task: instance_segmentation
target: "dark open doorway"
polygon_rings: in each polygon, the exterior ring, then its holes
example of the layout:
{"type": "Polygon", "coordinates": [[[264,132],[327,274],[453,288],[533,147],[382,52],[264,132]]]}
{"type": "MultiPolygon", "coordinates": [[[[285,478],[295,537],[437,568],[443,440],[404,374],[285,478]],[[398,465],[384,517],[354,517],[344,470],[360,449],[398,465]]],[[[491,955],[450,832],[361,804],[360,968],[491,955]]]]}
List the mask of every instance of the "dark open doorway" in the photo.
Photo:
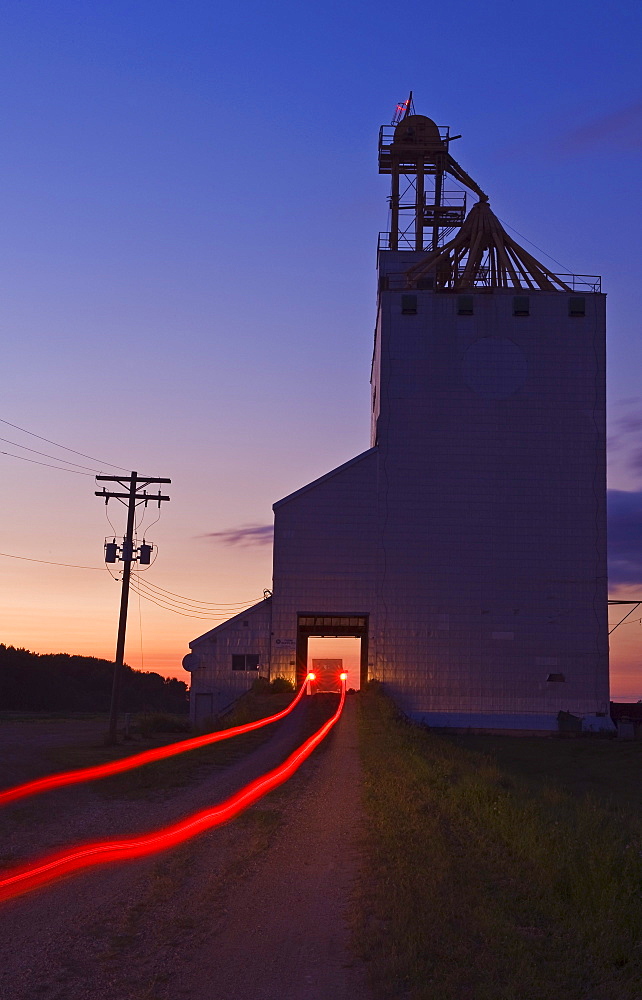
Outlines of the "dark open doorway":
{"type": "Polygon", "coordinates": [[[360,686],[364,687],[368,678],[368,615],[332,615],[298,614],[296,663],[297,677],[297,686],[303,682],[308,668],[308,645],[310,637],[355,637],[360,639],[360,686]]]}

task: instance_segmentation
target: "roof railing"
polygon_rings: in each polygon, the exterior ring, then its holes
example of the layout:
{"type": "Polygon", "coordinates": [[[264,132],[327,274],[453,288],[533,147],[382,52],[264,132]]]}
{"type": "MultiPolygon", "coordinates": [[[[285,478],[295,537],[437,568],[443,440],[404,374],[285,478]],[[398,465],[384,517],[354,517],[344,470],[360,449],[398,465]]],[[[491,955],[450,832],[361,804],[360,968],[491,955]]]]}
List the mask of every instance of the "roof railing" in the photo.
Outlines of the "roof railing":
{"type": "MultiPolygon", "coordinates": [[[[384,152],[393,144],[396,126],[390,126],[384,125],[380,127],[379,138],[379,149],[384,152]]],[[[442,141],[447,143],[450,139],[450,126],[438,126],[439,134],[442,141]]]]}
{"type": "MultiPolygon", "coordinates": [[[[416,281],[410,281],[405,272],[394,272],[382,276],[380,290],[407,291],[411,289],[430,290],[434,288],[434,275],[427,274],[422,276],[416,281]]],[[[559,273],[554,276],[573,291],[595,293],[601,293],[601,277],[594,275],[582,275],[559,273]]],[[[472,287],[481,290],[490,287],[491,269],[483,265],[478,270],[476,278],[472,287]]],[[[522,278],[522,284],[518,285],[497,286],[498,290],[503,291],[519,290],[529,294],[541,291],[541,289],[529,287],[526,280],[522,278]]],[[[438,289],[438,291],[462,291],[451,286],[438,289]]],[[[388,249],[388,246],[382,245],[381,236],[386,236],[390,234],[380,234],[379,249],[388,249]]],[[[461,278],[465,270],[461,266],[458,270],[458,277],[461,278]]]]}

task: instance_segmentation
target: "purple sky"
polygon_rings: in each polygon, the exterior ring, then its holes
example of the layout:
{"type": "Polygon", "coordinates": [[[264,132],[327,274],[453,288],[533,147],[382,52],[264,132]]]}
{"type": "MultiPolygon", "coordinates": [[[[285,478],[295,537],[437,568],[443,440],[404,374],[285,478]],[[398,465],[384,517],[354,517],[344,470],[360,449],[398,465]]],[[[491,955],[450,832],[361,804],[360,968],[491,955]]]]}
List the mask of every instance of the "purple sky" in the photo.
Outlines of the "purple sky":
{"type": "MultiPolygon", "coordinates": [[[[376,135],[412,87],[416,109],[464,136],[452,147],[456,157],[490,195],[492,207],[521,243],[555,269],[601,274],[608,299],[613,489],[642,491],[639,304],[642,96],[639,68],[642,16],[640,3],[552,2],[471,4],[296,3],[114,2],[107,4],[6,0],[2,15],[1,50],[0,295],[4,379],[0,417],[91,456],[173,480],[162,518],[149,534],[160,548],[149,581],[202,602],[228,604],[259,598],[271,581],[271,549],[263,527],[271,523],[271,503],[367,448],[377,232],[386,228],[387,179],[377,174],[376,135]]],[[[112,655],[119,591],[106,574],[0,558],[4,639],[31,648],[112,655]]],[[[103,536],[111,531],[91,479],[2,456],[2,552],[100,568],[103,536]]],[[[188,641],[209,626],[144,602],[133,605],[127,659],[134,665],[176,673],[188,641]]],[[[614,662],[622,693],[642,697],[640,625],[618,630],[614,662]]],[[[65,454],[2,423],[0,436],[52,455],[65,454]]],[[[616,518],[628,517],[640,498],[618,498],[616,518]]],[[[642,594],[642,553],[638,552],[639,577],[620,581],[642,594]]],[[[0,442],[0,449],[44,461],[43,457],[0,442]]],[[[109,507],[116,528],[122,530],[122,511],[109,507]]],[[[107,473],[109,466],[67,456],[107,473]]]]}

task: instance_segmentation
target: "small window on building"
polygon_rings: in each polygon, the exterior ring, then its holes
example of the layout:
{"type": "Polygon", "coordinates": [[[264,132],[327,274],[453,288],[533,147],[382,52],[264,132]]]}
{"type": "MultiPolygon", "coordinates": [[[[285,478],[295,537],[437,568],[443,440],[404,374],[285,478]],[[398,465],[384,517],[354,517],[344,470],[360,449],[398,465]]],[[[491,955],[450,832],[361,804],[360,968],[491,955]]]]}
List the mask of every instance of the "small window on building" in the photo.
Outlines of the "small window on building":
{"type": "Polygon", "coordinates": [[[473,307],[473,296],[465,295],[459,295],[457,301],[457,311],[458,315],[473,315],[474,310],[473,307]]]}
{"type": "Polygon", "coordinates": [[[401,312],[405,315],[412,315],[417,314],[417,295],[402,295],[401,300],[401,312]]]}
{"type": "Polygon", "coordinates": [[[258,670],[260,657],[259,654],[232,654],[232,670],[237,671],[254,671],[258,670]]]}
{"type": "Polygon", "coordinates": [[[568,299],[569,305],[569,317],[585,317],[585,297],[572,297],[568,299]]]}
{"type": "Polygon", "coordinates": [[[513,299],[513,316],[530,316],[530,301],[528,296],[515,296],[513,299]]]}
{"type": "Polygon", "coordinates": [[[549,673],[547,677],[547,682],[565,682],[565,675],[562,673],[549,673]]]}

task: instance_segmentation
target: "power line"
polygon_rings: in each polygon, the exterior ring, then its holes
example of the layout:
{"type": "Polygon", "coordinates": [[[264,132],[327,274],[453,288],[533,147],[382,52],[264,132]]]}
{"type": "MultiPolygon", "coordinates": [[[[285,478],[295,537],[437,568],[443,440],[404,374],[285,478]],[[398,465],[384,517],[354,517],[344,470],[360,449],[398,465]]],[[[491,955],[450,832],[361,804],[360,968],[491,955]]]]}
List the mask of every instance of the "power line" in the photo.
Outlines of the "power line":
{"type": "Polygon", "coordinates": [[[199,618],[209,621],[226,621],[231,618],[244,614],[247,608],[236,609],[233,611],[208,611],[207,608],[195,608],[184,605],[172,604],[169,603],[157,594],[152,594],[148,591],[142,590],[136,584],[132,584],[138,594],[167,611],[172,611],[179,615],[185,615],[189,618],[199,618]]]}
{"type": "MultiPolygon", "coordinates": [[[[94,476],[94,472],[83,472],[72,469],[65,468],[61,466],[56,466],[49,463],[45,463],[22,456],[14,455],[5,451],[0,451],[1,454],[35,464],[48,467],[62,471],[87,476],[94,476]]],[[[64,462],[64,459],[59,460],[64,462]]]]}
{"type": "Polygon", "coordinates": [[[183,611],[180,611],[168,605],[161,604],[143,592],[138,590],[134,583],[131,583],[132,589],[146,600],[165,610],[171,611],[173,613],[189,618],[213,622],[219,620],[223,621],[226,620],[224,616],[220,616],[210,615],[212,616],[197,615],[183,611]]]}
{"type": "Polygon", "coordinates": [[[247,601],[241,602],[235,602],[231,604],[219,604],[212,602],[205,602],[195,599],[187,598],[153,584],[149,580],[144,580],[146,585],[165,594],[169,594],[173,597],[183,600],[189,603],[204,605],[211,607],[227,608],[232,607],[248,607],[253,603],[257,603],[258,598],[252,598],[247,601]]]}
{"type": "Polygon", "coordinates": [[[37,450],[2,437],[0,437],[0,441],[4,442],[39,455],[45,457],[52,459],[53,461],[64,462],[65,464],[74,466],[77,468],[88,470],[90,472],[96,472],[89,467],[67,460],[59,458],[56,456],[52,456],[46,453],[43,453],[37,450]]]}
{"type": "Polygon", "coordinates": [[[141,599],[140,591],[138,594],[138,606],[139,628],[140,644],[141,666],[141,670],[144,670],[144,663],[143,640],[142,622],[141,599]]]}
{"type": "Polygon", "coordinates": [[[107,520],[112,530],[114,538],[118,533],[114,527],[108,513],[108,504],[105,504],[105,512],[107,520]]]}
{"type": "MultiPolygon", "coordinates": [[[[513,232],[551,260],[558,265],[563,268],[565,273],[572,273],[572,269],[555,258],[550,255],[547,251],[535,244],[529,239],[518,231],[512,226],[497,216],[502,225],[512,230],[513,232]]],[[[467,189],[455,178],[453,178],[454,182],[459,188],[467,193],[467,189]]]]}
{"type": "MultiPolygon", "coordinates": [[[[74,564],[69,564],[0,552],[0,557],[10,558],[49,565],[103,572],[105,567],[91,567],[74,564]]],[[[178,603],[151,590],[149,596],[142,590],[141,595],[155,603],[159,601],[168,602],[157,605],[168,610],[176,610],[176,613],[183,613],[189,611],[198,611],[207,612],[208,608],[186,607],[182,610],[178,610],[178,603]]],[[[253,604],[258,602],[255,600],[230,606],[218,606],[220,613],[216,612],[216,606],[212,606],[211,616],[203,620],[210,620],[217,617],[222,618],[229,616],[233,617],[253,604]]],[[[133,577],[132,582],[144,583],[150,586],[147,581],[142,580],[138,573],[133,577]]],[[[110,573],[113,579],[119,582],[120,577],[115,577],[110,573]]]]}
{"type": "Polygon", "coordinates": [[[234,611],[235,608],[241,609],[249,607],[257,602],[260,598],[253,597],[246,601],[239,601],[234,604],[214,604],[213,602],[192,600],[190,597],[180,597],[152,584],[146,579],[137,574],[137,579],[144,588],[149,589],[152,594],[156,597],[161,598],[171,604],[184,604],[189,606],[196,611],[234,611]]]}
{"type": "Polygon", "coordinates": [[[509,228],[519,236],[520,238],[524,240],[555,263],[564,269],[566,273],[572,273],[572,269],[568,267],[564,264],[551,256],[548,252],[534,243],[522,234],[517,231],[514,227],[500,219],[503,225],[509,228]]]}
{"type": "Polygon", "coordinates": [[[165,607],[179,612],[223,618],[234,616],[241,613],[249,607],[249,605],[245,605],[230,609],[226,608],[205,608],[192,605],[179,604],[173,598],[151,591],[139,585],[143,582],[138,573],[132,576],[132,582],[140,591],[142,596],[147,597],[165,607]]]}
{"type": "Polygon", "coordinates": [[[0,552],[0,556],[50,565],[61,566],[71,568],[76,568],[103,572],[104,567],[90,567],[73,564],[67,564],[56,562],[43,560],[0,552]]]}
{"type": "Polygon", "coordinates": [[[24,428],[14,424],[0,417],[0,422],[12,427],[55,446],[62,449],[88,459],[96,463],[101,466],[105,465],[120,469],[125,469],[121,465],[109,462],[105,462],[89,455],[63,445],[59,443],[30,431],[24,428]]]}
{"type": "Polygon", "coordinates": [[[199,614],[205,614],[227,616],[232,616],[240,613],[253,605],[245,604],[230,608],[204,607],[192,604],[182,603],[159,593],[140,587],[142,593],[154,598],[166,605],[183,611],[187,611],[199,614]]]}
{"type": "Polygon", "coordinates": [[[142,589],[139,585],[140,578],[137,574],[132,580],[132,585],[135,585],[143,597],[146,597],[171,611],[176,611],[181,613],[201,615],[208,615],[214,618],[224,618],[240,614],[249,606],[247,604],[240,608],[231,609],[199,608],[189,605],[182,605],[178,604],[169,597],[165,597],[161,594],[156,594],[152,591],[142,589]]]}
{"type": "Polygon", "coordinates": [[[162,511],[159,507],[159,512],[157,517],[145,527],[145,518],[147,511],[147,507],[143,512],[142,518],[140,522],[136,524],[135,529],[138,533],[142,533],[144,529],[144,532],[148,534],[151,527],[152,527],[160,520],[162,511]]]}
{"type": "MultiPolygon", "coordinates": [[[[634,605],[624,618],[620,620],[617,624],[613,625],[613,627],[609,629],[609,635],[616,629],[625,622],[625,620],[641,605],[642,601],[638,601],[637,603],[633,602],[625,602],[628,603],[634,603],[634,605]]],[[[625,603],[623,602],[617,602],[620,603],[625,603]]]]}

